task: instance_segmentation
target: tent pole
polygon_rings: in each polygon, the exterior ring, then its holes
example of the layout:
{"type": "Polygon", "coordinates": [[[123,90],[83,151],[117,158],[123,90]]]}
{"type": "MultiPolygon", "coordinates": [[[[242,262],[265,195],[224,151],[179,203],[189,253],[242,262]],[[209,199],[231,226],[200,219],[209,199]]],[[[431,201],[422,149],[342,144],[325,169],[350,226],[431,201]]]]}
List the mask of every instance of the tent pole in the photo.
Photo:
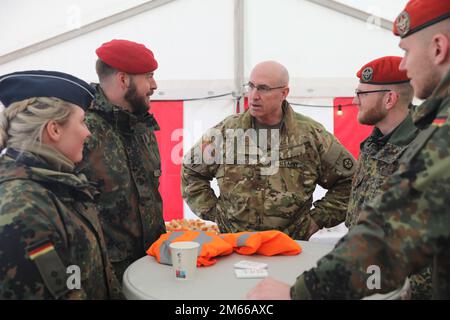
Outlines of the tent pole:
{"type": "Polygon", "coordinates": [[[236,100],[236,112],[243,112],[243,99],[241,99],[243,95],[242,87],[244,80],[244,0],[234,0],[234,85],[235,89],[234,92],[234,96],[236,100]]]}

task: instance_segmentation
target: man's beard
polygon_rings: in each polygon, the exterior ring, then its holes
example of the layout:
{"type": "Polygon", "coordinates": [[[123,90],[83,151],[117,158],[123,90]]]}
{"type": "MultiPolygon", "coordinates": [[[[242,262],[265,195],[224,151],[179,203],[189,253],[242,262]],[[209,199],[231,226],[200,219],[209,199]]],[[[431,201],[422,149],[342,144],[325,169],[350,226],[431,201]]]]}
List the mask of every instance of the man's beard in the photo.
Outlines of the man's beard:
{"type": "Polygon", "coordinates": [[[138,115],[144,115],[148,113],[150,107],[149,106],[146,101],[145,97],[139,96],[137,93],[136,86],[134,82],[135,81],[131,81],[130,86],[125,94],[124,99],[131,105],[133,112],[134,113],[138,115]]]}
{"type": "Polygon", "coordinates": [[[386,111],[380,108],[373,108],[375,109],[368,110],[364,113],[362,117],[358,117],[358,120],[360,124],[365,125],[374,125],[376,124],[385,118],[387,113],[386,111]]]}

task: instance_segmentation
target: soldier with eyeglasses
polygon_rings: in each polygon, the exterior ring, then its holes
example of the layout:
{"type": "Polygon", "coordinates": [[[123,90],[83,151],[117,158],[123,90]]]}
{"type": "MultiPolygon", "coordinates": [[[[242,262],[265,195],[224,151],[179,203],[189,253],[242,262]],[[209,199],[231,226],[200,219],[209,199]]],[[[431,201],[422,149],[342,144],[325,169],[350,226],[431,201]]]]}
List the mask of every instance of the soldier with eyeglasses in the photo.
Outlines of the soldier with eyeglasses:
{"type": "MultiPolygon", "coordinates": [[[[289,93],[289,75],[285,67],[276,61],[265,61],[255,66],[245,87],[250,107],[245,113],[230,116],[212,128],[225,136],[230,132],[247,132],[253,130],[259,133],[263,130],[278,132],[278,141],[274,141],[273,136],[263,143],[257,134],[257,157],[253,158],[252,150],[249,146],[251,139],[243,139],[244,149],[237,140],[237,148],[233,149],[232,161],[214,162],[204,159],[200,162],[195,158],[196,150],[201,150],[203,155],[217,140],[206,133],[202,138],[185,156],[182,169],[182,195],[192,211],[202,218],[217,222],[221,232],[257,231],[275,229],[282,231],[295,239],[307,239],[320,228],[335,226],[345,220],[355,160],[339,141],[320,124],[310,118],[295,112],[286,99],[289,93]],[[317,185],[329,190],[323,198],[314,202],[314,209],[312,199],[313,193],[317,185]],[[273,172],[265,174],[267,156],[273,157],[275,152],[278,156],[275,160],[276,168],[273,172]],[[221,196],[216,196],[210,185],[212,178],[217,178],[221,196]],[[239,156],[258,161],[239,163],[239,156]],[[267,153],[262,152],[263,146],[267,146],[267,153]]],[[[230,150],[225,147],[220,150],[224,153],[230,150]]]]}
{"type": "MultiPolygon", "coordinates": [[[[398,169],[400,158],[418,135],[419,130],[413,123],[410,110],[414,92],[405,70],[400,71],[399,67],[402,57],[386,56],[372,61],[363,66],[357,73],[360,83],[355,91],[355,97],[353,101],[359,108],[358,120],[361,124],[374,126],[372,134],[361,143],[359,157],[352,183],[352,187],[346,220],[346,225],[350,230],[357,224],[362,208],[380,194],[384,182],[398,169]]],[[[421,272],[409,278],[410,287],[405,293],[405,298],[420,299],[430,299],[432,294],[431,285],[431,268],[426,268],[421,272]]]]}
{"type": "Polygon", "coordinates": [[[346,221],[346,225],[349,229],[356,225],[361,210],[364,204],[370,202],[378,193],[384,181],[398,169],[399,159],[413,139],[417,136],[418,130],[413,123],[409,111],[409,107],[412,101],[414,93],[405,71],[399,71],[399,67],[402,57],[386,56],[372,61],[364,65],[357,73],[360,82],[355,92],[353,103],[358,106],[358,122],[364,125],[374,126],[372,133],[360,144],[360,153],[355,174],[353,180],[346,221]]]}

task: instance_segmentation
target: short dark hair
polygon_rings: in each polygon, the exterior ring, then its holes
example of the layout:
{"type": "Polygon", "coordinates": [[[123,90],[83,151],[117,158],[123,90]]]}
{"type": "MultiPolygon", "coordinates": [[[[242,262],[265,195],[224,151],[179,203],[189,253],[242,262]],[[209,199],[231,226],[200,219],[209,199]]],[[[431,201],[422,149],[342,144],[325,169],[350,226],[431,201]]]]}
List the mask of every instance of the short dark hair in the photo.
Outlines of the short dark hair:
{"type": "Polygon", "coordinates": [[[97,59],[96,64],[96,72],[100,80],[102,80],[108,77],[117,73],[119,71],[118,70],[110,66],[104,62],[100,59],[97,59]]]}

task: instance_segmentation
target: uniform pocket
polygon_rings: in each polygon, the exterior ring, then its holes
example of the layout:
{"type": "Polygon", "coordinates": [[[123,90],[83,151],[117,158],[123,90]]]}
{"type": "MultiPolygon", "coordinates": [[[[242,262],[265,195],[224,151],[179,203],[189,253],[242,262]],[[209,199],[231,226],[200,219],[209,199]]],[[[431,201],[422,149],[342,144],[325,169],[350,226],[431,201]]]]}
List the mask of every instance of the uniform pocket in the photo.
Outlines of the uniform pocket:
{"type": "Polygon", "coordinates": [[[240,164],[242,165],[226,164],[221,166],[218,177],[216,175],[220,188],[221,194],[229,195],[230,194],[247,194],[254,190],[257,173],[259,169],[256,165],[240,164]]]}
{"type": "Polygon", "coordinates": [[[310,155],[306,154],[306,149],[305,145],[298,145],[280,149],[278,165],[278,173],[268,177],[268,187],[265,193],[265,211],[267,216],[281,218],[282,220],[273,220],[277,225],[282,226],[290,221],[293,214],[298,214],[305,206],[310,207],[312,200],[312,195],[316,187],[318,176],[316,165],[311,160],[310,155]]]}
{"type": "Polygon", "coordinates": [[[383,149],[373,156],[373,159],[377,161],[377,167],[378,165],[377,171],[381,176],[386,177],[390,176],[397,170],[399,161],[400,158],[407,148],[407,146],[399,146],[393,145],[388,143],[383,149]]]}
{"type": "Polygon", "coordinates": [[[307,154],[305,145],[298,145],[281,149],[280,151],[278,165],[278,173],[269,177],[270,188],[279,192],[289,192],[296,193],[299,198],[304,199],[306,195],[314,192],[318,177],[317,170],[318,164],[314,164],[309,155],[307,154]]]}

